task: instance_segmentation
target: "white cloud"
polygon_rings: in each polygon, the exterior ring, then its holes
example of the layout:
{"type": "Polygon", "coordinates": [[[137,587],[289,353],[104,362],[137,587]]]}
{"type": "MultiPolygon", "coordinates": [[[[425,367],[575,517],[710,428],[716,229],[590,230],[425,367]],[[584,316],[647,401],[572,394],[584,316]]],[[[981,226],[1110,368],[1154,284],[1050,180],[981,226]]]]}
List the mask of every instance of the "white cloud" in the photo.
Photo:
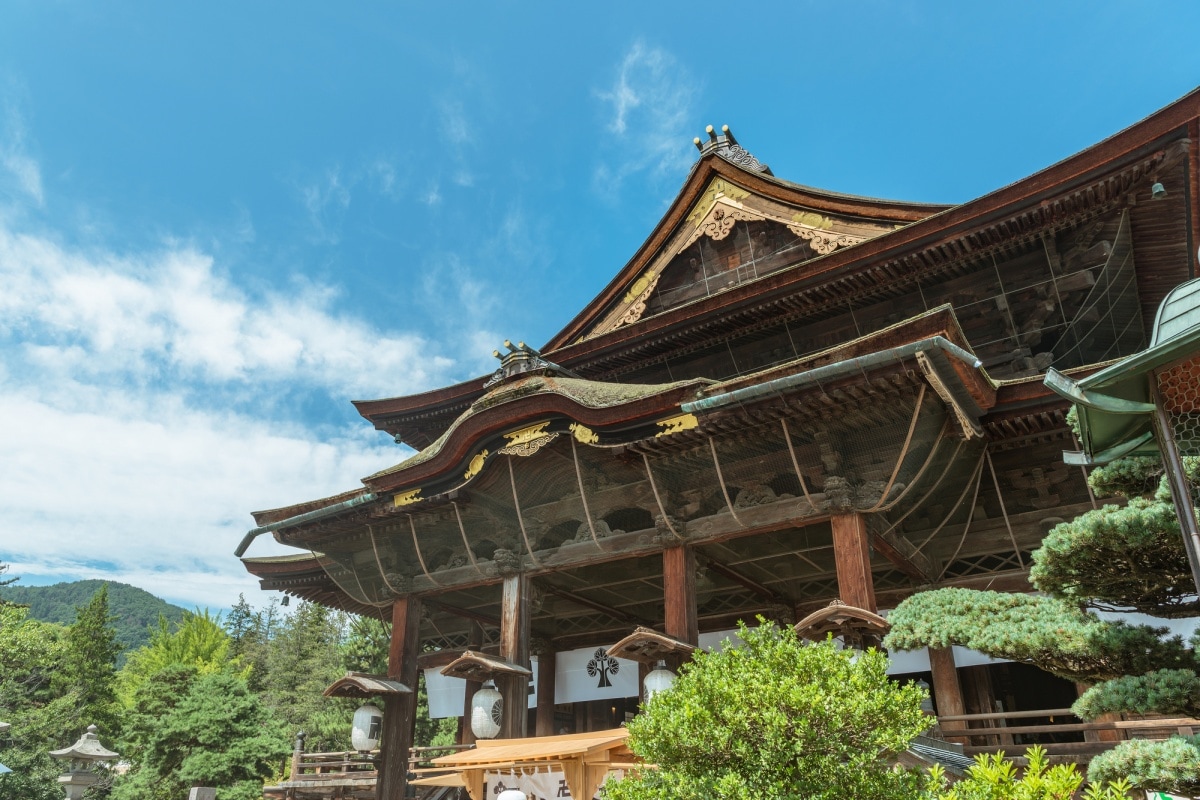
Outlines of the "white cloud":
{"type": "Polygon", "coordinates": [[[619,148],[613,158],[597,167],[594,178],[597,187],[603,194],[615,191],[626,177],[639,172],[647,172],[656,177],[685,171],[691,159],[690,141],[686,134],[692,104],[699,89],[689,74],[668,51],[637,41],[622,58],[612,87],[596,94],[606,105],[610,113],[608,127],[619,148]]]}
{"type": "MultiPolygon", "coordinates": [[[[0,505],[4,510],[0,559],[12,563],[12,573],[34,581],[38,576],[107,578],[133,584],[180,603],[218,608],[231,604],[239,590],[251,595],[256,584],[231,553],[252,522],[249,510],[319,497],[357,484],[357,479],[400,458],[399,449],[350,437],[319,443],[286,425],[245,416],[195,410],[168,394],[147,398],[119,392],[94,410],[86,402],[70,407],[7,388],[0,392],[0,463],[5,464],[6,479],[0,483],[0,505]]],[[[260,542],[249,555],[261,555],[279,551],[260,542]]]]}
{"type": "Polygon", "coordinates": [[[184,380],[214,382],[253,381],[246,391],[263,390],[265,384],[298,383],[320,388],[339,398],[402,394],[427,388],[443,379],[453,361],[429,353],[433,345],[415,333],[377,330],[359,319],[336,314],[330,308],[333,292],[318,286],[251,296],[216,271],[212,257],[185,246],[166,247],[158,253],[130,256],[70,251],[46,239],[0,230],[0,335],[16,336],[28,359],[51,373],[122,378],[170,374],[184,380]]]}
{"type": "MultiPolygon", "coordinates": [[[[222,274],[212,257],[190,246],[169,242],[156,252],[131,254],[68,247],[43,236],[14,231],[0,220],[0,475],[0,559],[30,583],[94,576],[132,583],[183,604],[218,608],[231,604],[239,591],[254,598],[256,584],[231,553],[252,522],[250,510],[304,501],[357,487],[361,478],[407,455],[363,422],[341,430],[312,431],[301,420],[277,416],[278,398],[315,391],[339,403],[351,396],[389,396],[419,391],[449,381],[452,359],[430,355],[431,343],[411,332],[381,329],[331,309],[336,294],[329,288],[303,284],[253,294],[222,274]]],[[[276,551],[263,538],[249,554],[262,555],[276,551]]]]}

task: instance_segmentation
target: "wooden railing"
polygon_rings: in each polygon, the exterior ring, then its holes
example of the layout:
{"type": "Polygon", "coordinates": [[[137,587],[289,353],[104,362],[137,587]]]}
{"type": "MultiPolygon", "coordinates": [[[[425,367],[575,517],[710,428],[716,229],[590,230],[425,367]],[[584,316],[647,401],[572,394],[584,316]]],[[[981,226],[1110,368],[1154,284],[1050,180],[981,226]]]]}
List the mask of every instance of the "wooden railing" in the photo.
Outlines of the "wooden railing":
{"type": "MultiPolygon", "coordinates": [[[[290,780],[339,780],[347,778],[376,778],[380,750],[367,752],[348,751],[336,752],[293,752],[290,780]]],[[[432,758],[461,750],[473,748],[474,744],[460,744],[431,747],[415,747],[410,750],[409,767],[419,772],[429,772],[432,758]]]]}
{"type": "Polygon", "coordinates": [[[330,752],[301,752],[297,751],[293,753],[290,780],[335,780],[347,777],[374,777],[377,771],[379,750],[364,753],[356,751],[330,752]]]}
{"type": "Polygon", "coordinates": [[[1194,728],[1200,728],[1200,720],[1189,718],[1112,719],[1084,722],[1075,717],[1069,708],[945,716],[937,717],[941,733],[948,741],[962,743],[964,755],[1002,752],[1013,757],[1021,757],[1026,749],[1035,744],[1040,745],[1054,761],[1084,761],[1126,739],[1164,739],[1177,734],[1192,735],[1194,728]]]}

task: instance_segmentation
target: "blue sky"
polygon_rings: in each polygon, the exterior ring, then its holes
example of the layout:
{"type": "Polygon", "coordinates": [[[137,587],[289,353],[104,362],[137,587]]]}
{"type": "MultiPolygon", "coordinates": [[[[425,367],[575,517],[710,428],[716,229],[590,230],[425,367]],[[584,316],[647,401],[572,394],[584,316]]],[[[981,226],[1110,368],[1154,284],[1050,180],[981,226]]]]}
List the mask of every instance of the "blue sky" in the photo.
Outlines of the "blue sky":
{"type": "MultiPolygon", "coordinates": [[[[252,521],[247,512],[340,492],[406,453],[357,417],[348,400],[407,394],[486,373],[504,337],[541,344],[568,321],[631,256],[677,192],[697,154],[690,141],[708,125],[729,124],[741,143],[784,178],[837,191],[918,201],[961,202],[988,193],[1113,134],[1200,85],[1200,3],[628,3],[286,4],[80,3],[10,0],[0,8],[0,555],[26,585],[97,576],[126,581],[187,606],[229,607],[239,593],[264,601],[231,552],[252,521]]],[[[279,552],[261,540],[250,555],[279,552]]]]}

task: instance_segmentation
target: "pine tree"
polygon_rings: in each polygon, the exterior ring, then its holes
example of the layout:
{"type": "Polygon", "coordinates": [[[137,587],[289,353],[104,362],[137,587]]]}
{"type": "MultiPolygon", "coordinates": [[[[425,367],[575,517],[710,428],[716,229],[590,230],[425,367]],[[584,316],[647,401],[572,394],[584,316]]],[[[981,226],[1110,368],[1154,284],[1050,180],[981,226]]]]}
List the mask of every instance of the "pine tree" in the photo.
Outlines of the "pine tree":
{"type": "Polygon", "coordinates": [[[133,768],[114,783],[112,800],[172,800],[185,796],[189,786],[212,786],[218,788],[220,797],[241,800],[261,799],[263,779],[279,771],[289,749],[288,738],[282,726],[240,676],[226,672],[200,673],[194,665],[175,664],[158,671],[138,687],[129,715],[122,755],[131,761],[133,768]]]}
{"type": "Polygon", "coordinates": [[[832,640],[812,644],[799,639],[793,630],[765,623],[754,629],[740,628],[743,646],[710,653],[698,651],[694,660],[684,665],[673,687],[653,697],[642,714],[629,723],[629,745],[637,754],[658,768],[639,771],[605,788],[609,800],[682,800],[764,798],[775,800],[844,800],[850,798],[913,800],[925,782],[919,772],[893,768],[894,759],[929,723],[919,707],[925,692],[912,683],[902,686],[888,680],[886,656],[874,649],[859,653],[838,649],[832,640]]]}
{"type": "MultiPolygon", "coordinates": [[[[1053,528],[1034,555],[1030,578],[1041,597],[945,589],[918,594],[901,603],[889,617],[892,629],[884,644],[899,649],[961,645],[998,657],[1033,664],[1071,681],[1095,684],[1074,703],[1073,712],[1087,720],[1112,711],[1200,716],[1200,661],[1197,657],[1197,635],[1186,643],[1179,637],[1166,637],[1167,628],[1101,620],[1093,611],[1129,609],[1164,618],[1195,616],[1200,611],[1179,528],[1159,463],[1152,458],[1125,459],[1093,471],[1088,480],[1097,494],[1124,496],[1126,505],[1106,505],[1053,528]]],[[[1177,738],[1163,742],[1125,742],[1090,762],[1088,779],[1096,782],[1129,776],[1137,788],[1190,794],[1200,790],[1200,739],[1177,738]]],[[[1185,466],[1192,481],[1200,476],[1200,464],[1191,459],[1185,466]]]]}

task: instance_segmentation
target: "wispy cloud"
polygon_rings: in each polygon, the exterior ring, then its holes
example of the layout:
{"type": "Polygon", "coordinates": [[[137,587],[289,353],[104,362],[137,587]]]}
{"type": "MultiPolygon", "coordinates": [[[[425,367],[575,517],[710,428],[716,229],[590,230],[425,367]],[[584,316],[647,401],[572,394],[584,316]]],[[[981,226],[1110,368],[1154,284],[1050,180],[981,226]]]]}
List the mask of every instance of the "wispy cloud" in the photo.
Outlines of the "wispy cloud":
{"type": "Polygon", "coordinates": [[[345,214],[351,203],[350,187],[343,183],[340,168],[335,167],[328,170],[320,180],[305,185],[300,188],[302,202],[307,212],[310,225],[310,237],[316,242],[324,244],[337,244],[341,237],[341,227],[345,214]]]}
{"type": "Polygon", "coordinates": [[[0,167],[6,175],[6,180],[0,182],[0,189],[6,183],[14,186],[16,190],[30,199],[39,207],[43,206],[45,201],[40,166],[37,160],[28,153],[28,136],[24,117],[15,103],[9,101],[4,104],[3,116],[0,120],[0,167]]]}
{"type": "Polygon", "coordinates": [[[694,99],[698,92],[698,84],[668,51],[637,40],[616,67],[616,76],[610,88],[596,94],[608,111],[608,128],[617,147],[610,157],[597,167],[594,174],[595,187],[604,194],[615,192],[627,177],[642,172],[658,177],[686,170],[690,156],[686,131],[694,99]]]}
{"type": "Polygon", "coordinates": [[[447,141],[454,145],[462,145],[472,141],[473,135],[462,103],[454,100],[444,100],[440,105],[440,113],[442,133],[447,141]]]}

